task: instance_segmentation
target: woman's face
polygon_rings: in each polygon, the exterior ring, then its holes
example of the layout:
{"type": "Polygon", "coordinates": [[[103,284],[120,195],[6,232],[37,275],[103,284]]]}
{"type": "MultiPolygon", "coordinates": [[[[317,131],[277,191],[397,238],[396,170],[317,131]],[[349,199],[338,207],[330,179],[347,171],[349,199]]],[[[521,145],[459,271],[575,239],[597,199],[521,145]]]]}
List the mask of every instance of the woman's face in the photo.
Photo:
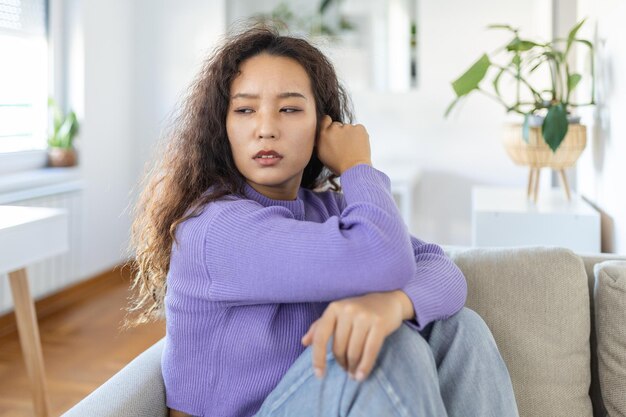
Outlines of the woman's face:
{"type": "Polygon", "coordinates": [[[291,58],[275,56],[263,53],[245,60],[240,66],[240,72],[234,79],[230,87],[230,99],[226,121],[227,133],[236,166],[251,187],[268,198],[283,200],[291,200],[296,199],[304,169],[311,158],[315,141],[317,119],[315,101],[307,73],[299,63],[291,58]],[[259,157],[264,153],[270,158],[259,157]]]}

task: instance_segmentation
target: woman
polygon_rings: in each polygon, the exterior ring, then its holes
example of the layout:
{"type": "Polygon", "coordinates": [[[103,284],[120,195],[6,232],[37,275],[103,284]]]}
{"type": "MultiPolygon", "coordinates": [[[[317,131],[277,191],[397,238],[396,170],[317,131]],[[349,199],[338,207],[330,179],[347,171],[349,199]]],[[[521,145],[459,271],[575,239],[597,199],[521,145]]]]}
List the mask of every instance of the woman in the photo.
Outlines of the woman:
{"type": "Polygon", "coordinates": [[[391,196],[388,176],[372,166],[367,130],[361,125],[344,124],[352,121],[346,96],[328,59],[305,40],[278,35],[273,29],[256,27],[230,38],[211,56],[195,82],[165,152],[156,161],[138,205],[133,232],[138,268],[133,286],[140,290],[131,311],[140,313],[133,324],[166,315],[167,333],[162,363],[168,406],[176,416],[303,416],[316,415],[517,416],[509,375],[488,329],[479,316],[464,307],[467,287],[462,273],[437,245],[423,242],[409,234],[391,196]],[[340,175],[343,194],[334,180],[340,175]]]}

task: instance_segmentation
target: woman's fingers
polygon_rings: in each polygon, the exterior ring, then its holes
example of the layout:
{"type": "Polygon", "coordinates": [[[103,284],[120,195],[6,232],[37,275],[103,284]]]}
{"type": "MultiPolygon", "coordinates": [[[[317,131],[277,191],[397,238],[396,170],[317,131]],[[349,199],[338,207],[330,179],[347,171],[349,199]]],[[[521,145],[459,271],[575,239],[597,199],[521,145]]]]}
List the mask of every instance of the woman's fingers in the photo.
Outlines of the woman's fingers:
{"type": "Polygon", "coordinates": [[[312,342],[313,337],[315,330],[315,328],[317,321],[316,321],[311,324],[311,325],[308,330],[302,338],[301,341],[304,346],[309,346],[312,342]]]}
{"type": "Polygon", "coordinates": [[[371,165],[371,152],[368,133],[364,126],[358,125],[344,124],[338,121],[333,122],[329,115],[325,115],[321,122],[321,129],[318,136],[316,144],[317,148],[317,155],[321,162],[336,175],[340,175],[348,169],[357,164],[367,164],[371,165]]]}
{"type": "Polygon", "coordinates": [[[313,336],[313,366],[315,374],[319,378],[323,377],[325,371],[326,359],[326,349],[329,340],[335,330],[336,318],[335,314],[333,313],[331,309],[327,309],[320,319],[316,323],[316,327],[313,336]]]}
{"type": "Polygon", "coordinates": [[[352,325],[352,321],[349,319],[343,319],[338,317],[335,331],[333,337],[333,353],[338,363],[347,371],[348,370],[347,351],[348,343],[351,335],[352,325]]]}
{"type": "Polygon", "coordinates": [[[327,129],[333,122],[333,121],[331,117],[332,116],[326,115],[322,118],[321,125],[322,129],[327,129]]]}
{"type": "Polygon", "coordinates": [[[337,301],[330,303],[320,318],[313,323],[302,339],[303,344],[311,344],[312,350],[314,371],[318,377],[323,377],[326,368],[328,343],[331,337],[334,337],[331,349],[339,364],[356,380],[362,381],[371,373],[386,337],[402,325],[403,311],[399,308],[397,293],[373,293],[337,301]]]}
{"type": "Polygon", "coordinates": [[[353,325],[347,350],[348,371],[353,378],[364,351],[364,346],[370,329],[371,323],[364,321],[360,321],[356,320],[353,325]]]}
{"type": "Polygon", "coordinates": [[[384,342],[386,337],[381,329],[374,326],[369,332],[366,340],[365,345],[361,359],[356,369],[356,378],[358,381],[362,381],[369,376],[374,366],[384,342]]]}

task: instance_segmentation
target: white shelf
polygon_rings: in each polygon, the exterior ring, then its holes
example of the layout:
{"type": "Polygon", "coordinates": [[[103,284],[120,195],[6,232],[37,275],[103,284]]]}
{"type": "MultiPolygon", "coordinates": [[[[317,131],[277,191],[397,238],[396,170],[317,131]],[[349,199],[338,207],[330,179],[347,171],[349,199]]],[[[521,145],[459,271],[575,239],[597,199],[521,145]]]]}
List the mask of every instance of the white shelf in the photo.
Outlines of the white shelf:
{"type": "Polygon", "coordinates": [[[601,251],[600,234],[600,214],[578,195],[573,194],[571,201],[567,200],[564,191],[559,188],[541,190],[537,204],[526,198],[526,189],[495,187],[473,187],[472,192],[472,246],[492,246],[496,247],[513,246],[556,246],[568,248],[576,252],[596,253],[601,251]]]}

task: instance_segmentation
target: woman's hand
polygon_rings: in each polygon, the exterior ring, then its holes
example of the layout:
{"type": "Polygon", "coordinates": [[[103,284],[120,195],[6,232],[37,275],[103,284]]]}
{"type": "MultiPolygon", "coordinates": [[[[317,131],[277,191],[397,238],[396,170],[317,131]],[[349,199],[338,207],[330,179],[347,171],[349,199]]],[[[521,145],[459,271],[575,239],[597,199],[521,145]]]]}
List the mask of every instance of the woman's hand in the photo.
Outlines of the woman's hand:
{"type": "Polygon", "coordinates": [[[326,348],[330,337],[334,335],[333,346],[333,352],[337,361],[350,375],[354,379],[361,381],[367,378],[373,367],[386,337],[399,328],[403,320],[414,317],[413,305],[407,295],[401,291],[379,293],[372,293],[361,296],[335,301],[329,304],[322,316],[313,323],[302,339],[303,345],[308,346],[313,343],[313,365],[316,376],[323,377],[326,361],[326,348]]]}
{"type": "Polygon", "coordinates": [[[346,170],[357,164],[367,164],[371,165],[371,156],[369,136],[364,126],[360,124],[355,125],[345,124],[332,120],[330,116],[326,115],[321,121],[320,132],[316,144],[318,157],[322,163],[332,171],[335,175],[340,175],[346,170]]]}

